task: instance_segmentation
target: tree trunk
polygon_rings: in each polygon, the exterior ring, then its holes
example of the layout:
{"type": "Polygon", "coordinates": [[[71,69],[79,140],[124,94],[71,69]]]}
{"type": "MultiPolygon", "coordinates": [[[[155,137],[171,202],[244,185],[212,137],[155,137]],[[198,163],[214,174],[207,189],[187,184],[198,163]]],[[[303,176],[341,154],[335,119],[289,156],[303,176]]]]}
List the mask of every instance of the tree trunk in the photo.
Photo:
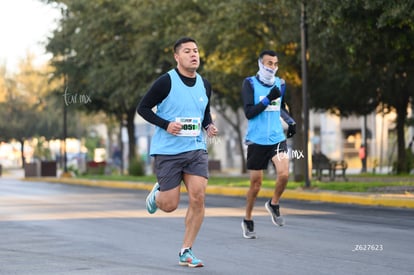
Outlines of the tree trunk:
{"type": "MultiPolygon", "coordinates": [[[[300,87],[290,91],[291,98],[290,102],[293,102],[289,106],[290,112],[295,120],[297,125],[297,133],[293,136],[293,140],[292,149],[304,152],[305,149],[308,149],[304,145],[304,123],[302,113],[302,96],[300,87]]],[[[307,160],[303,159],[293,159],[293,167],[294,181],[299,182],[304,181],[305,177],[305,161],[307,160]]]]}
{"type": "Polygon", "coordinates": [[[408,96],[404,96],[409,93],[403,93],[403,96],[400,97],[400,99],[397,99],[396,109],[397,115],[397,144],[398,152],[396,172],[398,174],[405,173],[409,172],[409,168],[407,172],[406,158],[405,137],[404,132],[405,134],[405,125],[407,114],[408,102],[408,96]]]}
{"type": "Polygon", "coordinates": [[[129,158],[128,156],[129,162],[137,156],[136,148],[135,131],[135,126],[134,122],[136,111],[135,107],[134,109],[130,109],[127,114],[127,129],[129,141],[128,140],[129,148],[129,158]]]}
{"type": "Polygon", "coordinates": [[[25,166],[25,162],[24,149],[24,139],[23,139],[19,140],[19,141],[21,145],[21,154],[22,166],[23,170],[25,166]]]}

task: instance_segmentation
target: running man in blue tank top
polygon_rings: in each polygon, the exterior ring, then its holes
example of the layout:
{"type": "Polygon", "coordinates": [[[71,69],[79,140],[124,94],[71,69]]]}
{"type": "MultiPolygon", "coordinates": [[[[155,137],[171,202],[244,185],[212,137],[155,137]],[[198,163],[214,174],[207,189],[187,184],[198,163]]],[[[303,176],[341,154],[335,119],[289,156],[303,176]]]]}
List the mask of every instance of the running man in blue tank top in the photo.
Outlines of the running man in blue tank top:
{"type": "Polygon", "coordinates": [[[245,217],[241,224],[244,238],[252,239],[256,238],[252,216],[253,209],[256,199],[261,187],[263,178],[263,170],[267,169],[270,160],[276,169],[277,176],[274,193],[271,199],[265,203],[265,207],[271,216],[272,222],[276,225],[280,226],[284,225],[284,219],[280,214],[279,205],[279,201],[284,191],[288,181],[289,171],[289,161],[287,145],[281,118],[288,124],[287,137],[292,137],[296,132],[296,124],[287,111],[283,100],[285,91],[285,83],[283,79],[275,76],[278,68],[278,57],[274,51],[266,50],[259,55],[258,63],[259,69],[256,76],[249,77],[244,80],[242,88],[242,96],[245,115],[248,120],[248,127],[245,139],[247,146],[247,168],[250,173],[250,187],[247,193],[246,202],[245,217]]]}
{"type": "Polygon", "coordinates": [[[150,149],[150,153],[154,158],[154,166],[158,182],[153,187],[146,200],[146,206],[149,213],[154,214],[158,208],[166,212],[171,212],[177,209],[180,201],[180,194],[181,182],[183,181],[188,193],[189,204],[185,219],[185,232],[181,250],[179,254],[179,264],[191,267],[202,267],[204,263],[193,254],[192,247],[204,219],[205,205],[205,192],[208,180],[208,159],[204,130],[209,138],[215,136],[218,132],[212,121],[209,104],[211,92],[211,84],[196,72],[200,64],[199,51],[195,40],[187,36],[178,40],[174,46],[174,57],[177,63],[177,67],[160,76],[144,96],[138,106],[137,111],[144,119],[156,126],[155,132],[152,138],[150,149]],[[156,105],[156,113],[152,110],[156,105]]]}

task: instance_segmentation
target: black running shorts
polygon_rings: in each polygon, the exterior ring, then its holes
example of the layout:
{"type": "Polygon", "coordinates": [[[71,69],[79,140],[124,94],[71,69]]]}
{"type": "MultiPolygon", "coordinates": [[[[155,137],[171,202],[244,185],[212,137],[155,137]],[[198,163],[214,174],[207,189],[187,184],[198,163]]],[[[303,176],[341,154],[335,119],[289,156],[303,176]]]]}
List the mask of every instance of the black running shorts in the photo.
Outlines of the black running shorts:
{"type": "Polygon", "coordinates": [[[281,142],[273,145],[269,145],[249,144],[247,150],[247,169],[252,170],[266,170],[269,162],[276,154],[284,152],[286,153],[288,152],[286,140],[281,142]]]}

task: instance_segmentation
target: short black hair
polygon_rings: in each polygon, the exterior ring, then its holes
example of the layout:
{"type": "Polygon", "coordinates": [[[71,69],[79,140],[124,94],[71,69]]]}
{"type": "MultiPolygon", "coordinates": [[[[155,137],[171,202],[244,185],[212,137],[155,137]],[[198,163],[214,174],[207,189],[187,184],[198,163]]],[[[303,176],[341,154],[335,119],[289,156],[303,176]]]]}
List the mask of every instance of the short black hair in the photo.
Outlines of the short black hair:
{"type": "Polygon", "coordinates": [[[197,42],[193,38],[189,37],[183,37],[179,39],[175,42],[173,49],[174,53],[176,53],[179,47],[184,43],[192,42],[196,44],[197,46],[197,42]]]}
{"type": "Polygon", "coordinates": [[[275,51],[271,50],[263,50],[259,55],[259,59],[262,59],[264,55],[268,55],[270,56],[277,57],[277,53],[275,51]]]}

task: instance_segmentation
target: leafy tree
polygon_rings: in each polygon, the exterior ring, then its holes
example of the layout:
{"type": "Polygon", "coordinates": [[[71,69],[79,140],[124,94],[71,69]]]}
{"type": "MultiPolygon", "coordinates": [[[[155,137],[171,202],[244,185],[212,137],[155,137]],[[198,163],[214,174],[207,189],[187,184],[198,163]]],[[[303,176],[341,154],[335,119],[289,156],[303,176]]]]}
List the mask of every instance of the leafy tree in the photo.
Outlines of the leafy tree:
{"type": "MultiPolygon", "coordinates": [[[[5,141],[9,141],[16,138],[21,144],[22,160],[23,166],[25,162],[23,153],[25,140],[36,136],[48,139],[61,138],[63,118],[62,112],[61,97],[58,101],[51,93],[57,86],[56,82],[50,82],[49,78],[50,70],[49,66],[37,67],[33,66],[33,60],[34,56],[29,54],[26,58],[20,61],[18,72],[9,76],[5,68],[1,68],[0,95],[0,116],[7,119],[0,120],[0,138],[5,141]]],[[[70,136],[79,136],[80,125],[76,122],[74,122],[68,126],[70,136]]]]}
{"type": "Polygon", "coordinates": [[[163,53],[165,47],[164,40],[157,41],[159,35],[152,22],[162,21],[156,16],[162,6],[148,1],[131,0],[113,1],[106,0],[98,1],[47,1],[62,4],[63,17],[59,28],[54,33],[46,48],[54,55],[53,64],[57,69],[56,75],[64,75],[68,78],[67,89],[74,91],[84,91],[88,93],[92,101],[84,107],[84,111],[91,112],[103,111],[110,116],[115,116],[121,124],[126,120],[129,138],[129,146],[130,158],[134,157],[135,151],[135,137],[134,120],[138,101],[158,74],[166,68],[171,63],[158,62],[159,58],[163,53]]]}
{"type": "Polygon", "coordinates": [[[311,93],[312,105],[317,109],[328,109],[343,116],[352,114],[365,115],[375,110],[380,103],[384,104],[385,108],[389,110],[395,110],[397,114],[398,161],[397,168],[398,173],[404,172],[405,152],[404,128],[407,118],[407,107],[414,94],[413,84],[414,34],[413,12],[414,2],[410,1],[403,1],[397,2],[377,0],[341,1],[310,1],[309,8],[310,12],[311,46],[312,86],[311,93]]]}

